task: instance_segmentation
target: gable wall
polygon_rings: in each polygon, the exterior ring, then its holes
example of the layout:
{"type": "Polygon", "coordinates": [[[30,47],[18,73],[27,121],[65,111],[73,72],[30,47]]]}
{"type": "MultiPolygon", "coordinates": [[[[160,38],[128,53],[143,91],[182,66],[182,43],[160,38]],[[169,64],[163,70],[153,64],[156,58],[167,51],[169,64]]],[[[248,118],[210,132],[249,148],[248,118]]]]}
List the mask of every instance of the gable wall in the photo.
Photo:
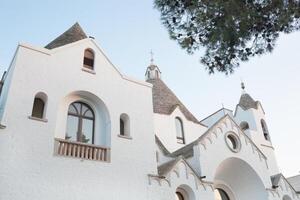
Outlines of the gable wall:
{"type": "Polygon", "coordinates": [[[19,58],[14,74],[5,110],[3,122],[8,128],[0,131],[0,163],[7,163],[0,166],[0,176],[5,178],[0,184],[0,199],[22,200],[29,199],[37,199],[42,196],[45,200],[50,199],[117,199],[121,196],[125,199],[146,199],[147,179],[147,174],[156,174],[155,152],[152,105],[152,92],[151,87],[135,83],[122,78],[90,40],[86,40],[62,48],[53,54],[48,55],[22,47],[18,54],[19,58]],[[57,124],[64,124],[57,121],[61,102],[69,94],[78,90],[92,93],[104,102],[109,112],[111,131],[111,162],[107,163],[54,156],[54,137],[61,134],[61,129],[57,128],[57,124]],[[31,114],[33,100],[36,93],[41,91],[48,95],[48,100],[46,117],[48,122],[35,121],[28,118],[31,114]],[[84,72],[81,68],[83,56],[83,49],[90,47],[96,51],[95,74],[84,72]],[[121,113],[126,113],[130,116],[131,134],[132,140],[118,137],[119,131],[119,118],[121,113]],[[118,193],[114,192],[114,188],[119,188],[118,193]],[[23,182],[34,183],[35,187],[29,184],[23,182]],[[77,188],[84,188],[82,191],[77,188]]]}
{"type": "Polygon", "coordinates": [[[192,142],[202,135],[205,131],[207,128],[199,124],[197,124],[186,119],[185,117],[180,110],[181,109],[176,108],[170,115],[166,115],[154,113],[154,129],[155,133],[160,139],[167,149],[171,152],[172,152],[184,146],[185,145],[177,143],[176,135],[175,118],[178,117],[182,120],[183,123],[185,140],[186,144],[188,144],[192,142]]]}

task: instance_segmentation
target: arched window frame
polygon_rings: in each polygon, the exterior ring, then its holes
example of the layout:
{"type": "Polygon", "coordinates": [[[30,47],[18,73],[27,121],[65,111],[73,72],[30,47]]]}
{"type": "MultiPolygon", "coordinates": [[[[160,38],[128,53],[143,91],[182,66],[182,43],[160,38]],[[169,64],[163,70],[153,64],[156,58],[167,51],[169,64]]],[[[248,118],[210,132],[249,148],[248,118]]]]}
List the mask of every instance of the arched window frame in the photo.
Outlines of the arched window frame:
{"type": "Polygon", "coordinates": [[[184,144],[185,144],[185,139],[184,128],[183,123],[180,117],[176,117],[175,119],[175,123],[176,135],[177,143],[184,144]]]}
{"type": "Polygon", "coordinates": [[[86,49],[84,51],[83,65],[83,68],[85,68],[89,70],[94,71],[95,61],[95,52],[90,48],[86,49]]]}
{"type": "Polygon", "coordinates": [[[130,120],[129,116],[125,113],[124,113],[120,115],[120,129],[119,136],[131,139],[130,124],[130,120]]]}
{"type": "Polygon", "coordinates": [[[260,120],[261,126],[265,140],[270,141],[270,138],[268,128],[266,123],[264,119],[262,119],[260,120]]]}
{"type": "MultiPolygon", "coordinates": [[[[91,106],[88,104],[82,101],[76,101],[72,103],[71,103],[68,108],[68,117],[71,116],[78,118],[77,130],[76,139],[76,140],[73,139],[72,141],[80,142],[85,143],[89,143],[87,142],[83,142],[82,140],[84,124],[84,120],[88,120],[92,121],[92,133],[91,140],[92,138],[91,144],[95,144],[95,113],[91,106]],[[78,110],[75,105],[75,104],[79,104],[80,105],[80,109],[78,112],[78,110]],[[90,111],[92,116],[86,116],[87,111],[88,112],[90,111]],[[82,109],[84,106],[88,108],[83,112],[82,109]],[[76,113],[71,111],[72,106],[76,111],[76,113]]],[[[67,134],[67,128],[65,137],[66,140],[70,139],[67,134]]],[[[67,118],[67,127],[69,122],[67,118]]]]}
{"type": "Polygon", "coordinates": [[[46,112],[47,102],[48,98],[46,94],[42,92],[40,92],[36,94],[33,101],[32,111],[30,116],[28,117],[31,119],[33,119],[41,121],[47,122],[46,116],[46,112]]]}

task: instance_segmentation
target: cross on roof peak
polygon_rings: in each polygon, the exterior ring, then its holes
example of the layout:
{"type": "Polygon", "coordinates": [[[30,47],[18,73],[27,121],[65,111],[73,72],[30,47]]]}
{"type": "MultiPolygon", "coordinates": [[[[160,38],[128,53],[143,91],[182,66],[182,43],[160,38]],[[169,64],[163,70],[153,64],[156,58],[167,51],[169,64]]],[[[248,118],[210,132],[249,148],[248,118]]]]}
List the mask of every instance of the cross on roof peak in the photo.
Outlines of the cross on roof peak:
{"type": "Polygon", "coordinates": [[[154,54],[151,48],[150,55],[150,64],[152,65],[154,61],[154,54]]]}

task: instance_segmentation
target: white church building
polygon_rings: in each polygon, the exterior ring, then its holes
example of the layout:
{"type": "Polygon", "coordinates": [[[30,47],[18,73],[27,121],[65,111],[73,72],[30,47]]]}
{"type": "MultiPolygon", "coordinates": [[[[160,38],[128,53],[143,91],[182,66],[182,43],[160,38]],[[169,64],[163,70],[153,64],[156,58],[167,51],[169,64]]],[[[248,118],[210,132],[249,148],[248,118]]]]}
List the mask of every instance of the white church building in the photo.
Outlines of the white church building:
{"type": "Polygon", "coordinates": [[[300,200],[300,176],[285,178],[279,171],[262,104],[254,99],[244,90],[234,111],[223,108],[200,121],[191,113],[162,80],[160,68],[152,63],[146,70],[145,81],[130,78],[122,74],[106,56],[93,38],[87,36],[77,23],[45,47],[37,47],[26,44],[19,44],[10,65],[1,82],[0,111],[0,200],[222,200],[300,200]]]}

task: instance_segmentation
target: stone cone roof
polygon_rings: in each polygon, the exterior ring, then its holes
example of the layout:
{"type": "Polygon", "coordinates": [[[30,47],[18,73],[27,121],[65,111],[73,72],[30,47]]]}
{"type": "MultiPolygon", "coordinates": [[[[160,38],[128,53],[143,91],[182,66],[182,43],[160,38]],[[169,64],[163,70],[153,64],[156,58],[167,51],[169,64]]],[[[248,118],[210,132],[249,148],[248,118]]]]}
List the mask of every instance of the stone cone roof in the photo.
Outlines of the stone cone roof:
{"type": "Polygon", "coordinates": [[[258,101],[255,101],[249,94],[245,93],[241,95],[240,100],[238,105],[244,109],[245,110],[247,110],[251,108],[257,109],[258,101]]]}
{"type": "Polygon", "coordinates": [[[87,36],[77,21],[74,25],[58,37],[51,42],[45,46],[45,48],[50,49],[52,49],[66,45],[80,40],[87,38],[87,36]]]}
{"type": "Polygon", "coordinates": [[[176,96],[167,86],[161,79],[150,79],[146,81],[154,85],[152,90],[153,96],[153,109],[154,113],[155,113],[170,115],[178,105],[179,108],[186,118],[186,119],[195,123],[201,124],[194,116],[183,104],[176,96]]]}

